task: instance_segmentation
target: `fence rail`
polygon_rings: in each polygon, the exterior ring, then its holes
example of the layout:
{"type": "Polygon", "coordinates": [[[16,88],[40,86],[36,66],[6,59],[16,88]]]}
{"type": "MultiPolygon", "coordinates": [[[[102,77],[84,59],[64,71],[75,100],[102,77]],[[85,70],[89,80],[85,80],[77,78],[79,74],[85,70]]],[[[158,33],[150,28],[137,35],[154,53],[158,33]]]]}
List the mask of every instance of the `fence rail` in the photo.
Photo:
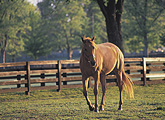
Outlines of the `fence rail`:
{"type": "MultiPolygon", "coordinates": [[[[56,89],[60,91],[64,88],[71,88],[82,87],[82,86],[81,82],[82,78],[79,66],[79,60],[60,60],[56,61],[33,61],[25,62],[5,63],[1,63],[0,66],[0,93],[11,92],[25,91],[25,94],[30,95],[30,91],[36,90],[51,89],[56,89]]],[[[125,70],[127,74],[131,77],[134,83],[134,84],[138,84],[143,85],[150,84],[165,83],[165,59],[164,57],[162,58],[125,58],[125,70]]],[[[116,85],[116,77],[112,72],[106,76],[107,85],[116,85]]],[[[90,78],[89,83],[89,87],[93,86],[94,84],[93,78],[90,78]]]]}

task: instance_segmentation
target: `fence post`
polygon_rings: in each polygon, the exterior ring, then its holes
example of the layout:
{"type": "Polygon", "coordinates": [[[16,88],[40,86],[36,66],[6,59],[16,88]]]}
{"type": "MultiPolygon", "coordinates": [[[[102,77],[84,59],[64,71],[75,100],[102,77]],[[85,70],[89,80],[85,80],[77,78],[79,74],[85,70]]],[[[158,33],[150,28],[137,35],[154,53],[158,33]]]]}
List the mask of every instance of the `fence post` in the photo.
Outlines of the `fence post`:
{"type": "MultiPolygon", "coordinates": [[[[62,75],[63,77],[67,77],[67,73],[63,73],[62,75]]],[[[63,81],[63,85],[67,85],[67,81],[63,81]]]]}
{"type": "Polygon", "coordinates": [[[26,96],[27,95],[30,95],[31,84],[30,81],[30,66],[29,62],[26,62],[26,68],[27,82],[27,91],[25,91],[26,96]]]}
{"type": "MultiPolygon", "coordinates": [[[[41,78],[44,79],[45,78],[45,74],[43,73],[41,73],[41,78]]],[[[45,86],[45,83],[41,83],[41,86],[45,86]]]]}
{"type": "Polygon", "coordinates": [[[60,92],[61,90],[61,62],[62,61],[58,60],[58,90],[56,90],[60,92]]]}
{"type": "Polygon", "coordinates": [[[145,87],[146,83],[146,58],[143,57],[143,84],[145,87]]]}
{"type": "MultiPolygon", "coordinates": [[[[21,75],[17,75],[17,80],[21,80],[21,75]]],[[[21,84],[17,84],[17,88],[20,88],[21,86],[21,84]]]]}

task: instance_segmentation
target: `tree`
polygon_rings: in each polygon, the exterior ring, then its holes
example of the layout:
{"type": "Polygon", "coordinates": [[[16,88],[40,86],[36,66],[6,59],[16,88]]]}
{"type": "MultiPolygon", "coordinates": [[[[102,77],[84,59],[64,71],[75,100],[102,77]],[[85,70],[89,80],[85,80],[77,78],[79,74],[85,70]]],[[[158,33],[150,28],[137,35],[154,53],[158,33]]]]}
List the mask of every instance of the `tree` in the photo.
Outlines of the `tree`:
{"type": "Polygon", "coordinates": [[[124,19],[125,19],[123,24],[124,38],[128,39],[127,40],[126,44],[133,50],[137,52],[138,51],[144,51],[144,56],[148,56],[149,50],[153,50],[160,46],[161,44],[160,39],[160,35],[161,37],[163,33],[162,32],[164,28],[165,23],[163,22],[164,20],[163,14],[164,8],[165,7],[161,5],[164,3],[160,4],[161,0],[160,1],[154,0],[145,0],[141,1],[135,0],[128,0],[127,2],[126,0],[125,7],[126,11],[124,15],[124,19]]]}
{"type": "Polygon", "coordinates": [[[39,12],[33,5],[31,8],[32,11],[29,12],[29,29],[26,29],[25,33],[23,34],[25,45],[24,44],[25,49],[25,53],[30,56],[36,60],[37,59],[41,56],[44,56],[49,54],[51,50],[51,43],[48,38],[47,40],[47,34],[46,36],[45,31],[43,27],[44,25],[44,21],[41,20],[41,17],[39,12]]]}
{"type": "Polygon", "coordinates": [[[19,55],[20,51],[23,51],[23,42],[21,38],[20,34],[26,26],[26,17],[28,13],[28,5],[29,5],[26,1],[18,0],[4,0],[0,2],[0,38],[0,44],[1,58],[1,62],[5,63],[5,58],[6,52],[10,55],[15,56],[19,55]]]}
{"type": "Polygon", "coordinates": [[[80,36],[82,35],[83,29],[81,28],[85,27],[85,21],[87,21],[86,14],[83,9],[84,4],[83,6],[82,2],[78,1],[70,0],[70,3],[68,4],[64,1],[51,1],[45,0],[37,5],[40,7],[42,18],[46,20],[49,20],[48,25],[49,23],[49,33],[52,38],[51,38],[54,42],[56,44],[54,44],[59,50],[66,49],[67,51],[68,59],[71,59],[71,50],[76,47],[79,48],[80,44],[80,36]]]}
{"type": "Polygon", "coordinates": [[[16,62],[16,57],[21,55],[20,54],[23,50],[24,52],[24,45],[23,47],[24,43],[23,38],[21,36],[21,30],[16,33],[16,38],[14,34],[14,36],[10,36],[10,41],[8,42],[10,42],[7,46],[7,53],[10,57],[11,55],[12,61],[12,62],[16,62]]]}
{"type": "Polygon", "coordinates": [[[85,35],[88,36],[95,36],[95,42],[98,43],[106,42],[108,41],[107,39],[106,26],[105,22],[105,18],[100,10],[99,6],[98,6],[97,2],[93,1],[89,1],[89,2],[87,5],[86,3],[84,8],[87,14],[88,19],[89,17],[88,22],[88,24],[86,21],[86,25],[89,27],[86,29],[86,31],[85,35]]]}
{"type": "Polygon", "coordinates": [[[107,33],[108,37],[108,41],[113,43],[116,44],[124,53],[123,44],[123,43],[121,31],[121,21],[123,9],[123,4],[124,0],[97,0],[97,2],[105,18],[107,33]]]}

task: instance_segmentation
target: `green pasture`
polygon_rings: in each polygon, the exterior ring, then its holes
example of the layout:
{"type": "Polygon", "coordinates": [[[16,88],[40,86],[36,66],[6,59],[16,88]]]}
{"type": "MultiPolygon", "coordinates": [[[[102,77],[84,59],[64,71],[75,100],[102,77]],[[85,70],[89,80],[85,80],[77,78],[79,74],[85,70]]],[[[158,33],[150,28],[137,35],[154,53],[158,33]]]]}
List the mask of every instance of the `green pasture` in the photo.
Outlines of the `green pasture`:
{"type": "MultiPolygon", "coordinates": [[[[19,119],[23,120],[28,119],[56,119],[54,120],[63,119],[76,119],[74,120],[81,119],[137,119],[158,119],[162,120],[165,119],[165,84],[160,84],[158,85],[138,86],[134,86],[135,99],[131,100],[124,94],[124,102],[122,111],[118,111],[119,93],[118,89],[115,85],[114,87],[108,86],[107,92],[106,99],[105,111],[102,111],[98,113],[93,112],[89,111],[84,97],[82,93],[82,88],[70,89],[64,89],[60,92],[56,92],[56,90],[51,90],[35,91],[31,92],[31,96],[24,95],[24,92],[0,94],[0,120],[7,119],[5,120],[15,119],[19,119]]],[[[89,93],[89,97],[92,103],[94,103],[94,97],[92,88],[88,89],[89,93]]],[[[100,93],[99,94],[99,102],[101,102],[101,88],[99,88],[100,93]]]]}

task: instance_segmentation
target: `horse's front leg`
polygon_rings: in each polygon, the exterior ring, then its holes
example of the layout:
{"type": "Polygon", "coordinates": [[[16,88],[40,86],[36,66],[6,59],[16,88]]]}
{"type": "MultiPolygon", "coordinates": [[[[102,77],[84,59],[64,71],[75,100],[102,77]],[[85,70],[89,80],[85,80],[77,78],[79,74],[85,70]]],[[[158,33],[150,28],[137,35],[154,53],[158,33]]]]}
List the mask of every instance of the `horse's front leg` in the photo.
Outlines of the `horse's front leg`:
{"type": "Polygon", "coordinates": [[[84,76],[82,76],[83,88],[83,93],[86,99],[87,103],[89,106],[89,110],[92,111],[94,110],[94,107],[91,103],[88,97],[88,93],[87,90],[89,78],[88,78],[84,76]]]}
{"type": "Polygon", "coordinates": [[[101,104],[99,108],[99,111],[103,111],[104,109],[105,102],[106,90],[107,90],[106,85],[106,81],[105,77],[106,77],[104,73],[103,72],[100,76],[100,80],[102,87],[102,99],[101,104]]]}
{"type": "Polygon", "coordinates": [[[98,72],[93,76],[95,80],[94,90],[95,100],[95,110],[93,111],[98,112],[98,92],[99,94],[98,88],[100,76],[100,73],[98,72]]]}

